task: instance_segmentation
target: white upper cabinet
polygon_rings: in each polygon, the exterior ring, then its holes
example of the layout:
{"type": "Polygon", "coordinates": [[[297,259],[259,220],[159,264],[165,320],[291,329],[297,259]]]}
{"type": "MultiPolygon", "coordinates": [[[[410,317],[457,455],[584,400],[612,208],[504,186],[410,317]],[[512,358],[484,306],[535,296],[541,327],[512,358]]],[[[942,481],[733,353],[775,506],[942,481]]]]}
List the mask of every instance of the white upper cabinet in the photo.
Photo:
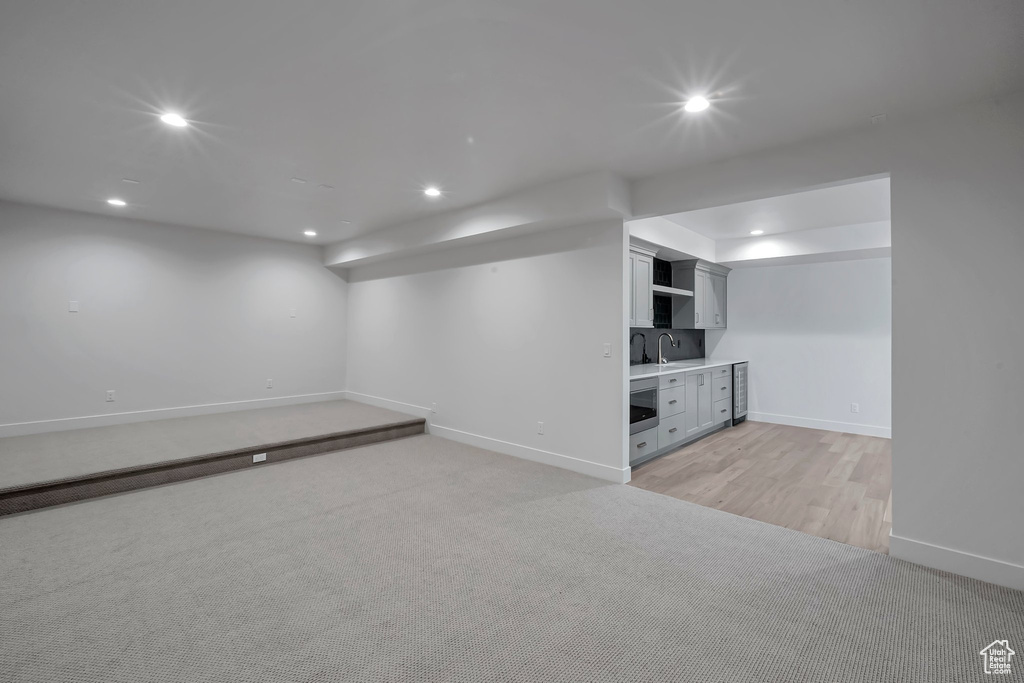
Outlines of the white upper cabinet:
{"type": "Polygon", "coordinates": [[[673,299],[673,329],[724,329],[727,325],[727,277],[730,269],[716,264],[701,260],[673,262],[673,287],[692,290],[693,297],[679,297],[673,299]]]}
{"type": "Polygon", "coordinates": [[[654,254],[643,250],[630,249],[630,327],[647,328],[654,328],[653,270],[654,254]]]}

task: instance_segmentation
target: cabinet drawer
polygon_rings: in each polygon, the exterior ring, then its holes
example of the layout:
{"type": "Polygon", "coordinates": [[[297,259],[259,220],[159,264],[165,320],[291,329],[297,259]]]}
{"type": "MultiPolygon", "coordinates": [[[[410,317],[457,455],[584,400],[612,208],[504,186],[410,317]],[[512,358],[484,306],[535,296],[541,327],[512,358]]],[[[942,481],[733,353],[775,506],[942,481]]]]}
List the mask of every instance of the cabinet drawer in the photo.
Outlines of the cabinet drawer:
{"type": "Polygon", "coordinates": [[[630,435],[629,448],[629,460],[631,463],[639,459],[656,452],[658,449],[658,426],[632,435],[630,435]]]}
{"type": "Polygon", "coordinates": [[[658,430],[658,438],[659,448],[664,448],[685,439],[686,435],[685,414],[681,414],[666,418],[662,418],[659,423],[658,430]]]}
{"type": "Polygon", "coordinates": [[[731,420],[732,416],[732,402],[730,398],[726,398],[714,402],[713,405],[712,416],[715,424],[717,424],[731,420]]]}
{"type": "Polygon", "coordinates": [[[659,389],[659,418],[662,419],[676,415],[685,411],[685,385],[680,383],[678,386],[674,385],[670,388],[659,389]]]}
{"type": "Polygon", "coordinates": [[[681,372],[672,374],[659,376],[659,389],[665,389],[679,387],[685,385],[685,373],[681,372]]]}
{"type": "Polygon", "coordinates": [[[724,376],[732,377],[732,365],[727,365],[723,366],[712,368],[713,377],[717,379],[724,376]]]}
{"type": "Polygon", "coordinates": [[[733,379],[731,375],[726,377],[720,377],[716,375],[713,380],[712,385],[712,398],[716,401],[727,398],[731,398],[732,394],[732,389],[733,379]]]}

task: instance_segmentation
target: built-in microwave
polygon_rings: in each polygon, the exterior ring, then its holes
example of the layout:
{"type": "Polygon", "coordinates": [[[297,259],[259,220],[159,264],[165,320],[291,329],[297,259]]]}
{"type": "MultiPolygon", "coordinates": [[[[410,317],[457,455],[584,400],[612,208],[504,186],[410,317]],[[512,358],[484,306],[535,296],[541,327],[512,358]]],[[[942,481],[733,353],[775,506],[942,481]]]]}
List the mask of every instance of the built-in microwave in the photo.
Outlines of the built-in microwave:
{"type": "Polygon", "coordinates": [[[658,411],[658,377],[644,379],[632,380],[630,384],[629,403],[630,427],[630,435],[658,426],[659,422],[658,411]]]}

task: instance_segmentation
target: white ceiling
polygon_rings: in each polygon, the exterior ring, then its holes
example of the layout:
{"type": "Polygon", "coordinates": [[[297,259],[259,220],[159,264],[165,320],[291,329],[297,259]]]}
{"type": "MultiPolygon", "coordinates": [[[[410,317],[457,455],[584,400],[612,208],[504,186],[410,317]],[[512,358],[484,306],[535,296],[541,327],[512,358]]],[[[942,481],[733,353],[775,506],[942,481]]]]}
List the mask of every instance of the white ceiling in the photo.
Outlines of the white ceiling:
{"type": "Polygon", "coordinates": [[[714,240],[738,238],[749,238],[752,230],[763,230],[765,235],[816,229],[890,221],[890,182],[888,177],[775,197],[669,215],[664,218],[714,240]]]}
{"type": "Polygon", "coordinates": [[[682,2],[674,0],[429,0],[89,0],[31,0],[0,8],[0,198],[297,240],[308,226],[328,242],[442,209],[471,204],[544,180],[602,169],[636,177],[865,125],[872,114],[887,112],[888,121],[1024,87],[1024,4],[1018,0],[813,0],[682,2]],[[717,92],[714,108],[700,116],[680,116],[677,104],[687,93],[717,92]],[[179,110],[196,124],[183,131],[162,126],[154,115],[166,107],[179,110]],[[423,184],[439,183],[448,194],[435,202],[422,197],[423,184]],[[103,201],[121,195],[131,204],[118,212],[103,201]]]}

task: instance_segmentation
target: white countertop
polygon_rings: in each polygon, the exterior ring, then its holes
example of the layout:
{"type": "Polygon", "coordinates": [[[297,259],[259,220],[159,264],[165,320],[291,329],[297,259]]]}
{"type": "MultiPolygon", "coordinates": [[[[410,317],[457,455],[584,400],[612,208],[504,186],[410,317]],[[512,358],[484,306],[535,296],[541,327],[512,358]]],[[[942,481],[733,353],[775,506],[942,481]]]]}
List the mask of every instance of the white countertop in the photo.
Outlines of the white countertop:
{"type": "Polygon", "coordinates": [[[639,379],[689,371],[700,370],[727,365],[749,362],[745,359],[709,358],[674,361],[664,365],[653,364],[635,365],[629,367],[630,379],[639,379]]]}

